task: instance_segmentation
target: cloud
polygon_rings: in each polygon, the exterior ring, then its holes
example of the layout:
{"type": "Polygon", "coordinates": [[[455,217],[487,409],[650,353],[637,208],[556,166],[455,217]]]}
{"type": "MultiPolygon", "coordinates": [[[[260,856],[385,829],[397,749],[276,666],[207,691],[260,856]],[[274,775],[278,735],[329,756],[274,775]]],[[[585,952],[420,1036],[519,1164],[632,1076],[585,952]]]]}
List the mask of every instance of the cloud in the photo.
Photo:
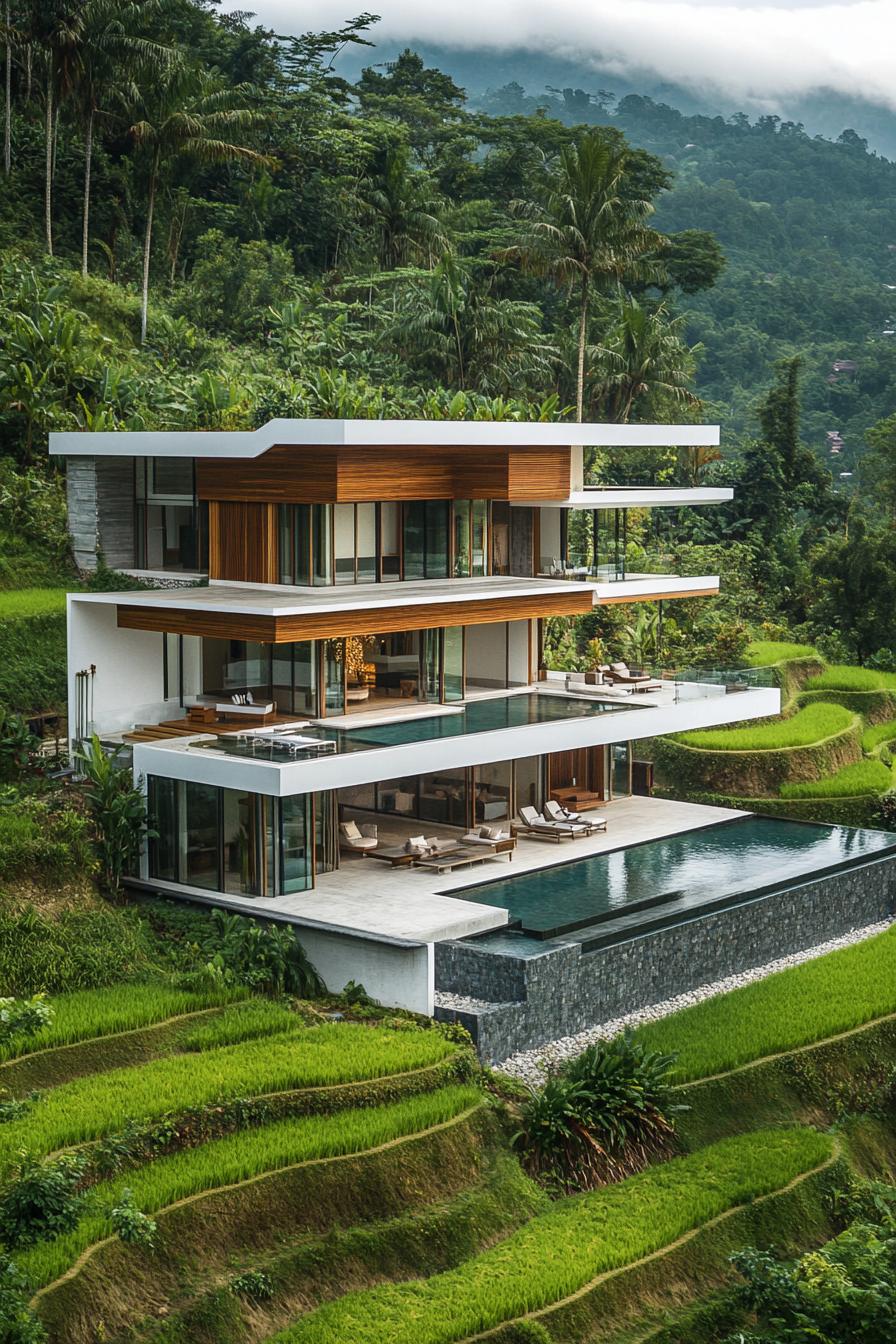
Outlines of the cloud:
{"type": "MultiPolygon", "coordinates": [[[[893,80],[893,54],[896,49],[896,0],[765,0],[559,0],[489,0],[384,0],[371,6],[383,15],[373,34],[378,41],[417,41],[475,49],[530,49],[585,62],[621,75],[649,70],[674,83],[719,89],[731,100],[767,105],[817,89],[829,88],[896,108],[896,87],[893,80]]],[[[320,0],[299,6],[292,0],[254,0],[258,20],[285,33],[339,25],[358,7],[347,0],[320,0]]],[[[248,0],[223,6],[243,9],[248,0]]]]}

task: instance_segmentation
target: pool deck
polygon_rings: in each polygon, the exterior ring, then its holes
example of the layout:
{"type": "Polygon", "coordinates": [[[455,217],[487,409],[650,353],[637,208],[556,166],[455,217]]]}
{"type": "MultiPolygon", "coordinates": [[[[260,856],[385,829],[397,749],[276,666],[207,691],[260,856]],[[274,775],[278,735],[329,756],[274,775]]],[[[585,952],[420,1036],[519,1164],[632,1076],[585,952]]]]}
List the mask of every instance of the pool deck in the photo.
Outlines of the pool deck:
{"type": "MultiPolygon", "coordinates": [[[[634,797],[611,802],[597,814],[606,818],[609,827],[605,834],[558,843],[521,836],[510,864],[504,855],[452,874],[439,874],[416,868],[393,868],[385,863],[343,854],[339,870],[319,876],[314,890],[271,899],[199,894],[194,898],[243,913],[267,913],[299,923],[306,921],[358,934],[426,943],[453,940],[503,927],[507,922],[507,911],[477,901],[474,891],[465,899],[464,889],[562,863],[728,821],[744,812],[655,798],[634,797]]],[[[432,828],[431,823],[404,822],[408,835],[432,828]]]]}

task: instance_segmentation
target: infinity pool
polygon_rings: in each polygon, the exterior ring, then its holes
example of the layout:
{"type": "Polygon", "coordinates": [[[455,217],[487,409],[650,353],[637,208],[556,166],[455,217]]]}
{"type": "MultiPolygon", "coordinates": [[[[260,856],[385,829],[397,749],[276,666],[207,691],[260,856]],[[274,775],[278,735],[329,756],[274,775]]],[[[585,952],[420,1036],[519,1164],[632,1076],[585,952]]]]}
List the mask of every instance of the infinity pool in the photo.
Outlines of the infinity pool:
{"type": "Polygon", "coordinates": [[[452,894],[508,910],[510,918],[526,933],[542,939],[582,929],[589,925],[641,910],[646,924],[667,906],[686,918],[698,907],[729,897],[795,884],[896,848],[896,834],[752,816],[566,863],[452,894]]]}
{"type": "MultiPolygon", "coordinates": [[[[376,723],[346,728],[329,728],[320,723],[299,731],[301,735],[335,743],[340,754],[463,736],[484,732],[609,714],[638,707],[628,699],[623,703],[611,703],[594,699],[528,692],[473,701],[456,712],[416,716],[380,724],[376,723]]],[[[231,735],[218,737],[215,743],[203,742],[194,749],[215,749],[231,754],[281,762],[290,759],[285,751],[257,741],[251,746],[231,735]]]]}

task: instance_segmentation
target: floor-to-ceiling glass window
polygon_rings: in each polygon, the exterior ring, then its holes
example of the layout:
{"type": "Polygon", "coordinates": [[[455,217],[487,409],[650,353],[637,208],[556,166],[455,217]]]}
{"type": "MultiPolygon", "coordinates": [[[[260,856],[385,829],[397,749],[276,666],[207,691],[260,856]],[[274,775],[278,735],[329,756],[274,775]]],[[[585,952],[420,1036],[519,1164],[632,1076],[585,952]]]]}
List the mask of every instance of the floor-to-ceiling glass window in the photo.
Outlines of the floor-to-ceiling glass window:
{"type": "Polygon", "coordinates": [[[219,819],[218,815],[219,791],[216,787],[187,780],[183,787],[183,815],[179,835],[181,850],[178,867],[181,881],[191,886],[220,890],[219,855],[219,819]]]}
{"type": "Polygon", "coordinates": [[[207,569],[207,506],[196,499],[193,460],[186,458],[147,458],[135,462],[134,564],[139,568],[181,571],[207,569]]]}
{"type": "Polygon", "coordinates": [[[313,802],[314,828],[314,855],[315,873],[330,873],[338,867],[338,822],[336,798],[335,792],[325,791],[314,795],[313,802]]]}
{"type": "Polygon", "coordinates": [[[317,661],[317,647],[315,641],[303,641],[292,644],[293,662],[293,698],[292,711],[305,712],[315,717],[318,712],[317,661]]]}
{"type": "Polygon", "coordinates": [[[401,542],[402,510],[399,502],[384,502],[378,506],[379,514],[379,576],[381,581],[388,582],[401,580],[401,542]]]}
{"type": "Polygon", "coordinates": [[[514,770],[514,809],[517,816],[521,807],[541,808],[543,797],[543,758],[538,756],[516,760],[514,770]]]}
{"type": "Polygon", "coordinates": [[[425,505],[426,515],[426,545],[425,558],[426,578],[444,578],[448,576],[449,542],[449,501],[435,500],[428,500],[425,505]]]}
{"type": "Polygon", "coordinates": [[[356,514],[356,582],[361,583],[375,582],[377,578],[377,509],[375,503],[359,503],[355,506],[356,514]]]}
{"type": "Polygon", "coordinates": [[[405,505],[403,512],[403,576],[406,581],[426,578],[425,563],[425,541],[426,533],[425,526],[426,518],[424,501],[411,501],[405,505]]]}
{"type": "Polygon", "coordinates": [[[280,827],[280,892],[288,893],[310,889],[313,883],[311,804],[311,795],[297,795],[279,799],[280,827]]]}
{"type": "Polygon", "coordinates": [[[202,693],[230,698],[233,694],[251,691],[255,700],[262,701],[270,699],[272,683],[272,645],[249,641],[205,638],[202,644],[202,693]]]}
{"type": "Polygon", "coordinates": [[[177,853],[178,849],[178,830],[177,781],[163,777],[149,776],[147,806],[151,837],[149,841],[149,872],[151,877],[171,881],[178,881],[177,853]]]}
{"type": "Polygon", "coordinates": [[[478,823],[489,823],[509,817],[512,793],[512,762],[505,761],[486,764],[474,767],[473,775],[474,821],[478,823]]]}
{"type": "Polygon", "coordinates": [[[632,751],[631,742],[611,744],[609,748],[610,760],[610,772],[612,796],[618,798],[631,796],[632,790],[632,751]]]}
{"type": "Polygon", "coordinates": [[[444,628],[443,635],[443,697],[446,702],[461,700],[465,695],[464,675],[464,628],[460,626],[444,628]]]}
{"type": "Polygon", "coordinates": [[[491,553],[491,574],[503,576],[510,574],[510,543],[511,513],[509,503],[495,500],[492,504],[490,537],[491,553]]]}
{"type": "Polygon", "coordinates": [[[258,896],[265,890],[265,869],[264,834],[259,822],[256,794],[224,788],[220,790],[221,800],[221,833],[223,856],[223,889],[226,893],[247,896],[258,896]]]}
{"type": "Polygon", "coordinates": [[[428,629],[423,632],[423,643],[422,666],[423,673],[422,698],[431,703],[441,702],[441,679],[440,675],[441,657],[441,631],[437,629],[428,629]]]}
{"type": "Polygon", "coordinates": [[[336,503],[333,510],[334,562],[335,583],[340,584],[354,584],[356,580],[355,567],[355,506],[351,503],[336,503]]]}
{"type": "Polygon", "coordinates": [[[471,577],[484,577],[487,573],[487,537],[488,507],[486,501],[480,499],[471,501],[471,517],[470,521],[471,535],[471,577]]]}
{"type": "Polygon", "coordinates": [[[322,642],[322,664],[325,708],[328,714],[341,714],[345,712],[345,642],[341,640],[327,640],[322,642]]]}
{"type": "Polygon", "coordinates": [[[453,573],[455,577],[468,577],[471,573],[471,500],[454,500],[453,505],[453,526],[454,540],[453,573]]]}

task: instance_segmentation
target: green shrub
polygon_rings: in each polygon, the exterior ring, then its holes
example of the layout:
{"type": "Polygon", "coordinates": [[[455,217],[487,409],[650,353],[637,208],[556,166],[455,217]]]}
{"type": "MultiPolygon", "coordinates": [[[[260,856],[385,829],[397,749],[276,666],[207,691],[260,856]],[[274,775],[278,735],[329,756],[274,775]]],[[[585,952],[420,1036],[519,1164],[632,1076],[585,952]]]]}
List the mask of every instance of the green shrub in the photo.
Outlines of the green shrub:
{"type": "Polygon", "coordinates": [[[455,1052],[439,1033],[433,1031],[399,1032],[338,1022],[318,1027],[300,1027],[267,1040],[262,1050],[254,1040],[205,1052],[157,1059],[137,1067],[116,1069],[103,1074],[100,1088],[95,1077],[76,1079],[42,1095],[25,1122],[6,1125],[0,1133],[0,1171],[10,1166],[18,1149],[26,1144],[37,1155],[119,1132],[130,1122],[143,1121],[220,1100],[342,1083],[400,1073],[437,1063],[455,1052]]]}
{"type": "Polygon", "coordinates": [[[863,734],[862,743],[863,751],[870,754],[882,743],[889,742],[896,739],[896,718],[870,727],[863,734]]]}
{"type": "Polygon", "coordinates": [[[39,1033],[49,1030],[53,1017],[53,1009],[42,993],[25,1000],[18,1000],[11,998],[0,999],[0,1052],[16,1050],[22,1051],[33,1048],[33,1038],[39,1033]]]}
{"type": "Polygon", "coordinates": [[[320,996],[324,991],[323,983],[308,959],[294,929],[288,926],[260,923],[253,919],[215,908],[204,925],[200,947],[212,967],[226,978],[252,989],[277,994],[289,993],[305,998],[320,996]]]}
{"type": "Polygon", "coordinates": [[[157,1232],[157,1223],[137,1207],[133,1191],[129,1188],[123,1188],[117,1204],[110,1209],[109,1220],[115,1233],[123,1242],[149,1249],[154,1248],[157,1232]]]}
{"type": "MultiPolygon", "coordinates": [[[[213,987],[203,991],[186,990],[156,982],[148,983],[130,982],[120,985],[59,995],[52,1003],[52,1020],[28,1039],[0,1040],[0,1063],[37,1050],[45,1050],[154,1024],[179,1015],[194,1012],[231,1001],[237,992],[213,987]]],[[[226,1017],[207,1024],[210,1030],[218,1029],[218,1037],[201,1037],[202,1027],[191,1028],[197,1035],[197,1044],[192,1044],[188,1035],[181,1040],[184,1047],[200,1049],[237,1041],[237,1034],[227,1038],[226,1017]]],[[[245,1030],[245,1023],[232,1023],[231,1031],[245,1030]]],[[[276,1009],[277,1005],[266,1003],[256,1005],[267,1010],[276,1009]]],[[[279,1031],[288,1023],[280,1019],[279,1031]]]]}
{"type": "Polygon", "coordinates": [[[848,665],[830,665],[820,675],[812,677],[807,684],[806,690],[820,690],[824,689],[849,691],[896,690],[896,673],[848,665]]]}
{"type": "Polygon", "coordinates": [[[122,878],[135,870],[144,838],[157,833],[147,828],[146,800],[141,790],[134,786],[132,771],[118,764],[119,747],[112,755],[105,751],[98,737],[94,733],[86,749],[75,753],[85,777],[85,794],[93,821],[95,836],[94,842],[105,886],[111,892],[116,893],[120,890],[122,878]]]}
{"type": "Polygon", "coordinates": [[[668,1077],[674,1058],[650,1052],[627,1035],[596,1043],[565,1065],[559,1077],[550,1079],[541,1091],[534,1093],[523,1108],[522,1127],[514,1137],[514,1145],[521,1153],[525,1167],[537,1178],[568,1193],[617,1180],[668,1152],[673,1132],[672,1117],[677,1109],[668,1077]]]}
{"type": "Polygon", "coordinates": [[[752,984],[698,1003],[636,1030],[634,1038],[650,1049],[678,1055],[674,1076],[683,1081],[710,1076],[776,1053],[788,1051],[848,1030],[896,1011],[896,927],[875,937],[774,974],[752,984]]]}
{"type": "Polygon", "coordinates": [[[744,655],[745,666],[760,667],[772,666],[782,662],[819,657],[817,650],[811,645],[796,643],[765,640],[756,640],[748,645],[744,655]]]}
{"type": "Polygon", "coordinates": [[[231,1292],[235,1295],[257,1303],[269,1300],[274,1296],[274,1283],[268,1275],[260,1271],[248,1271],[234,1277],[228,1285],[231,1292]]]}
{"type": "Polygon", "coordinates": [[[87,822],[80,814],[67,807],[57,809],[40,797],[28,796],[0,804],[0,879],[23,878],[38,880],[69,878],[90,874],[94,867],[90,848],[87,822]]]}
{"type": "Polygon", "coordinates": [[[0,1249],[0,1339],[5,1344],[44,1344],[47,1337],[42,1325],[29,1307],[30,1285],[15,1263],[0,1249]]]}
{"type": "Polygon", "coordinates": [[[814,1131],[791,1129],[752,1134],[721,1142],[692,1155],[655,1166],[620,1183],[560,1202],[495,1246],[458,1267],[432,1277],[348,1294],[307,1314],[275,1337],[275,1344],[407,1344],[446,1344],[464,1339],[571,1296],[603,1272],[632,1263],[732,1207],[775,1190],[830,1158],[833,1140],[814,1131]]]}
{"type": "Polygon", "coordinates": [[[810,746],[847,730],[852,724],[854,717],[849,710],[839,705],[816,702],[806,706],[789,718],[725,728],[698,730],[678,735],[675,740],[689,747],[710,751],[769,751],[810,746]]]}
{"type": "Polygon", "coordinates": [[[239,1182],[298,1163],[360,1152],[456,1118],[482,1102],[482,1094],[473,1086],[449,1086],[384,1106],[342,1111],[331,1115],[291,1118],[243,1130],[202,1145],[155,1159],[144,1167],[93,1187],[87,1194],[87,1205],[78,1227],[50,1244],[36,1246],[21,1257],[21,1263],[36,1287],[46,1285],[68,1270],[86,1248],[110,1234],[108,1209],[121,1200],[125,1189],[143,1210],[153,1214],[189,1196],[239,1182]]]}
{"type": "Polygon", "coordinates": [[[38,746],[38,740],[31,731],[26,720],[20,715],[9,712],[0,703],[0,779],[12,779],[20,775],[30,764],[32,757],[38,746]]]}
{"type": "Polygon", "coordinates": [[[0,1241],[9,1249],[26,1247],[43,1240],[51,1240],[75,1227],[80,1216],[84,1197],[77,1192],[85,1170],[85,1160],[82,1155],[67,1153],[50,1160],[39,1160],[25,1153],[0,1191],[0,1241]]]}
{"type": "Polygon", "coordinates": [[[0,911],[0,982],[8,992],[19,996],[41,991],[54,994],[80,989],[94,988],[123,980],[146,969],[151,961],[154,949],[146,929],[134,910],[107,908],[63,912],[55,919],[46,918],[31,909],[17,914],[0,911]]]}
{"type": "Polygon", "coordinates": [[[892,772],[880,760],[864,760],[846,766],[827,778],[815,781],[783,783],[779,790],[783,798],[837,798],[879,794],[888,789],[892,782],[892,772]]]}

